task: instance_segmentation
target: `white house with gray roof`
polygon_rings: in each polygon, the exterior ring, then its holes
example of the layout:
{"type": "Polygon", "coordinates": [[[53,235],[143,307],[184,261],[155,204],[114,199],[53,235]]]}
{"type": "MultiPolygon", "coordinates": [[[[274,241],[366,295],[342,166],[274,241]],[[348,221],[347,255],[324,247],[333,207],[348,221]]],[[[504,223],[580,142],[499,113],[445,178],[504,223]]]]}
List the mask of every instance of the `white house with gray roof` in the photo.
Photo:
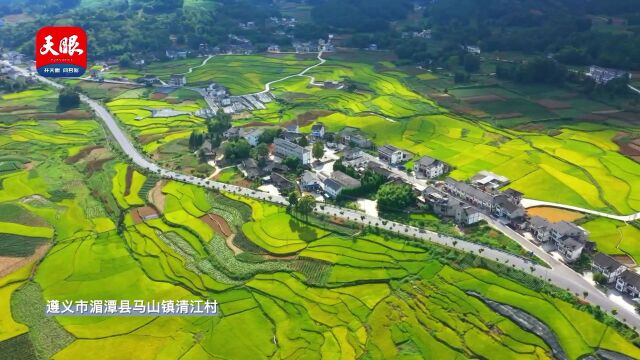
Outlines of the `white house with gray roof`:
{"type": "Polygon", "coordinates": [[[414,171],[416,175],[420,175],[430,179],[432,179],[440,176],[447,172],[449,167],[447,164],[437,159],[433,158],[429,156],[424,156],[415,163],[414,167],[414,171]]]}
{"type": "Polygon", "coordinates": [[[608,283],[613,283],[619,275],[620,275],[628,268],[622,264],[612,257],[606,254],[598,252],[599,253],[595,254],[592,260],[592,271],[600,273],[606,277],[608,283]]]}

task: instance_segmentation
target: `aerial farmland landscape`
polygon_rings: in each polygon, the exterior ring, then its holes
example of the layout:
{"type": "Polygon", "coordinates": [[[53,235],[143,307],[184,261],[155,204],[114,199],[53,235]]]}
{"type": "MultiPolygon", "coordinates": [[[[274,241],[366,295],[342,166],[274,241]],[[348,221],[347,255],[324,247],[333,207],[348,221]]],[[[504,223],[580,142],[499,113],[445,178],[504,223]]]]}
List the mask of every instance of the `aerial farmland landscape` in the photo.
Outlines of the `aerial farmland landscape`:
{"type": "Polygon", "coordinates": [[[615,360],[640,359],[640,5],[636,0],[486,0],[113,0],[0,0],[0,359],[572,359],[615,360]],[[50,48],[36,34],[54,29],[82,29],[79,45],[88,62],[77,75],[50,75],[40,56],[53,49],[72,57],[71,43],[50,48]]]}

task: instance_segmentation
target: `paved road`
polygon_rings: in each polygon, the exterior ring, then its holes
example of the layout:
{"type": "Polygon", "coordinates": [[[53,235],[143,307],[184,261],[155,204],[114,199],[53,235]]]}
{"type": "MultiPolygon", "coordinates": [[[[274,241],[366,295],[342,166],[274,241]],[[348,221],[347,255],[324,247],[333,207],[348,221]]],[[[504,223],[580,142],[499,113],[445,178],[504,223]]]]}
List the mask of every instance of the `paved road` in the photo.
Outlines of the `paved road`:
{"type": "Polygon", "coordinates": [[[523,199],[522,204],[525,208],[529,208],[542,206],[551,207],[570,210],[579,212],[584,213],[591,214],[616,220],[621,221],[628,222],[638,220],[640,220],[640,212],[635,214],[627,215],[615,215],[597,211],[578,207],[569,205],[545,201],[529,199],[523,199]]]}
{"type": "MultiPolygon", "coordinates": [[[[473,253],[485,258],[512,265],[521,270],[532,274],[543,279],[548,279],[556,285],[581,296],[585,291],[589,293],[588,300],[606,310],[616,309],[618,319],[640,329],[640,318],[637,314],[620,307],[584,279],[578,274],[554,259],[510,229],[504,227],[498,228],[528,249],[532,251],[550,265],[551,269],[537,265],[525,258],[518,257],[499,250],[414,227],[370,216],[363,212],[326,204],[317,204],[316,211],[321,214],[337,217],[364,225],[371,225],[389,231],[401,234],[425,241],[473,253]]],[[[288,205],[287,200],[281,196],[277,196],[264,192],[222,183],[179,173],[161,167],[150,161],[139,152],[111,114],[101,104],[81,94],[81,100],[90,106],[105,124],[116,141],[125,153],[134,163],[141,167],[160,174],[162,177],[211,189],[220,190],[282,205],[288,205]]],[[[60,89],[65,86],[41,77],[35,77],[40,81],[60,89]]],[[[28,74],[26,70],[14,67],[23,73],[28,74]]],[[[493,223],[497,228],[501,225],[493,223]]]]}

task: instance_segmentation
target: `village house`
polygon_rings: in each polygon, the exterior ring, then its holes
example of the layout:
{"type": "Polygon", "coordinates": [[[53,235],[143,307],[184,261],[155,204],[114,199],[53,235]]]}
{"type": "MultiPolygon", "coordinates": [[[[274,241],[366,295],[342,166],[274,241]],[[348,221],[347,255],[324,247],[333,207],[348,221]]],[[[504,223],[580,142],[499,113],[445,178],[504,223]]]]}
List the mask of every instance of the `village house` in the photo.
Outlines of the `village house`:
{"type": "Polygon", "coordinates": [[[288,193],[294,190],[295,190],[295,183],[289,180],[285,177],[277,173],[272,173],[270,177],[271,181],[272,184],[282,193],[288,193]]]}
{"type": "Polygon", "coordinates": [[[275,155],[283,159],[287,157],[294,157],[299,159],[302,163],[304,165],[310,164],[312,160],[311,151],[311,147],[303,147],[297,144],[287,140],[279,138],[275,138],[274,143],[275,147],[274,151],[275,155]]]}
{"type": "Polygon", "coordinates": [[[147,74],[137,80],[137,82],[142,83],[149,86],[152,85],[161,83],[160,82],[160,78],[159,80],[158,76],[147,74]]]}
{"type": "Polygon", "coordinates": [[[577,260],[587,245],[590,249],[593,244],[588,241],[588,235],[586,231],[572,223],[565,221],[561,221],[556,223],[552,223],[541,217],[535,216],[529,219],[527,226],[536,241],[540,243],[547,243],[552,244],[557,251],[569,262],[577,260]]]}
{"type": "Polygon", "coordinates": [[[385,144],[384,146],[378,148],[378,155],[379,159],[388,163],[391,165],[396,165],[404,162],[410,159],[412,156],[411,154],[398,148],[394,146],[389,144],[385,144]]]}
{"type": "Polygon", "coordinates": [[[347,161],[351,161],[359,158],[362,157],[362,150],[361,150],[357,148],[347,148],[343,151],[343,155],[342,158],[347,161]]]}
{"type": "Polygon", "coordinates": [[[448,171],[449,167],[446,163],[428,156],[424,156],[416,162],[414,166],[414,171],[416,175],[424,176],[430,179],[438,177],[442,175],[448,171]]]}
{"type": "Polygon", "coordinates": [[[353,189],[357,188],[361,186],[361,182],[358,180],[340,171],[333,171],[332,175],[331,173],[331,178],[336,181],[342,185],[344,189],[353,189]]]}
{"type": "Polygon", "coordinates": [[[332,80],[327,80],[322,83],[322,85],[324,88],[333,89],[338,89],[342,88],[343,84],[338,81],[332,80]]]}
{"type": "Polygon", "coordinates": [[[485,170],[479,172],[474,176],[470,179],[470,183],[479,188],[486,190],[495,190],[500,188],[506,185],[510,182],[508,178],[496,174],[485,170]]]}
{"type": "Polygon", "coordinates": [[[615,279],[619,276],[628,268],[612,257],[608,255],[599,252],[594,255],[592,262],[592,271],[600,273],[606,277],[608,283],[612,283],[617,280],[615,279]]]}
{"type": "Polygon", "coordinates": [[[230,128],[224,131],[223,133],[223,137],[227,139],[229,139],[238,138],[240,133],[240,127],[230,127],[230,128]]]}
{"type": "Polygon", "coordinates": [[[486,210],[491,211],[493,207],[494,194],[488,193],[462,181],[457,181],[449,177],[446,177],[444,187],[445,191],[473,205],[486,210]]]}
{"type": "Polygon", "coordinates": [[[452,218],[456,223],[462,226],[468,226],[480,222],[482,219],[482,212],[476,208],[461,201],[456,199],[452,199],[436,190],[435,188],[429,187],[422,192],[425,199],[431,206],[433,212],[440,217],[452,218]]]}
{"type": "Polygon", "coordinates": [[[363,149],[367,149],[371,147],[371,141],[367,139],[367,138],[358,128],[350,127],[346,127],[338,133],[338,136],[341,140],[343,144],[352,146],[356,146],[363,149]]]}
{"type": "Polygon", "coordinates": [[[208,140],[205,140],[200,148],[200,156],[205,160],[209,160],[215,157],[215,152],[213,151],[213,147],[211,141],[207,139],[208,140]]]}
{"type": "Polygon", "coordinates": [[[509,189],[505,190],[501,193],[506,196],[513,202],[517,204],[521,204],[524,194],[518,191],[511,188],[509,189]]]}
{"type": "Polygon", "coordinates": [[[358,180],[340,171],[334,171],[329,178],[324,180],[324,189],[326,194],[335,199],[343,190],[355,189],[361,186],[361,182],[358,180]]]}
{"type": "Polygon", "coordinates": [[[481,54],[481,50],[480,47],[476,46],[463,46],[463,50],[464,48],[468,53],[476,55],[480,55],[481,54]]]}
{"type": "Polygon", "coordinates": [[[631,78],[631,73],[621,70],[601,67],[592,65],[586,75],[594,80],[598,84],[605,84],[612,80],[625,77],[629,79],[631,78]]]}
{"type": "Polygon", "coordinates": [[[169,81],[169,85],[174,86],[182,86],[186,85],[187,82],[186,77],[185,75],[176,74],[172,74],[169,81]]]}
{"type": "Polygon", "coordinates": [[[633,271],[624,271],[616,280],[615,288],[619,291],[625,293],[629,295],[633,298],[637,298],[640,294],[640,274],[633,271]]]}
{"type": "Polygon", "coordinates": [[[526,211],[522,205],[521,206],[519,202],[515,202],[513,198],[506,195],[507,194],[502,193],[494,197],[493,202],[493,213],[496,217],[501,218],[507,219],[511,224],[517,224],[522,223],[521,219],[524,219],[526,215],[526,211]]]}
{"type": "Polygon", "coordinates": [[[330,197],[332,198],[336,198],[340,193],[343,189],[341,184],[334,180],[330,178],[328,178],[323,181],[324,189],[325,193],[330,197]]]}
{"type": "Polygon", "coordinates": [[[238,133],[238,137],[244,138],[252,147],[254,147],[258,145],[260,136],[264,133],[264,129],[260,128],[240,128],[240,129],[238,133]]]}
{"type": "Polygon", "coordinates": [[[300,179],[300,186],[303,191],[314,192],[320,190],[320,181],[316,173],[309,171],[305,171],[300,179]]]}
{"type": "Polygon", "coordinates": [[[270,45],[267,50],[270,53],[279,53],[281,52],[280,47],[279,45],[270,45]]]}
{"type": "Polygon", "coordinates": [[[264,172],[259,166],[256,160],[252,158],[244,159],[239,166],[239,168],[243,173],[243,174],[247,179],[254,180],[258,179],[264,176],[264,172]]]}
{"type": "Polygon", "coordinates": [[[324,138],[325,132],[325,127],[323,123],[319,122],[313,125],[311,129],[311,136],[315,138],[320,139],[324,138]]]}

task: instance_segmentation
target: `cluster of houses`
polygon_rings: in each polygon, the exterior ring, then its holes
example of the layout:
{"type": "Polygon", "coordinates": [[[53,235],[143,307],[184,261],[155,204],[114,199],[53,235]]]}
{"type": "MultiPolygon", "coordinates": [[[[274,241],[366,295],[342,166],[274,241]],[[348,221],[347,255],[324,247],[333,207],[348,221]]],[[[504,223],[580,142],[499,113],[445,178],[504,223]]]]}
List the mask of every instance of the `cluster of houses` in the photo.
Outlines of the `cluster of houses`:
{"type": "Polygon", "coordinates": [[[227,89],[225,87],[215,83],[211,83],[208,87],[204,89],[202,93],[205,100],[213,112],[216,113],[220,110],[227,114],[232,114],[246,111],[261,110],[266,109],[266,104],[275,100],[274,96],[269,92],[260,93],[237,96],[231,96],[227,89]]]}
{"type": "Polygon", "coordinates": [[[640,274],[637,273],[611,256],[601,253],[596,253],[593,258],[591,267],[594,272],[602,274],[606,280],[606,283],[614,286],[619,292],[627,294],[634,299],[640,297],[640,274]]]}
{"type": "Polygon", "coordinates": [[[594,80],[598,84],[605,84],[615,79],[622,78],[626,78],[631,79],[631,74],[628,72],[623,70],[607,68],[591,65],[586,75],[594,80]]]}
{"type": "Polygon", "coordinates": [[[460,181],[447,177],[440,186],[428,186],[423,193],[423,198],[431,207],[434,213],[439,216],[452,219],[461,226],[469,226],[491,217],[530,237],[533,242],[550,251],[554,251],[561,255],[566,262],[576,261],[584,251],[590,252],[594,250],[594,243],[589,240],[587,232],[582,228],[572,223],[564,221],[553,223],[541,217],[529,217],[521,203],[523,194],[513,189],[508,189],[501,191],[497,190],[509,183],[508,179],[486,171],[482,171],[471,178],[470,182],[460,181]]]}
{"type": "Polygon", "coordinates": [[[424,29],[420,31],[406,32],[402,32],[401,35],[402,39],[417,38],[425,39],[428,40],[432,38],[432,30],[430,29],[424,29]]]}

